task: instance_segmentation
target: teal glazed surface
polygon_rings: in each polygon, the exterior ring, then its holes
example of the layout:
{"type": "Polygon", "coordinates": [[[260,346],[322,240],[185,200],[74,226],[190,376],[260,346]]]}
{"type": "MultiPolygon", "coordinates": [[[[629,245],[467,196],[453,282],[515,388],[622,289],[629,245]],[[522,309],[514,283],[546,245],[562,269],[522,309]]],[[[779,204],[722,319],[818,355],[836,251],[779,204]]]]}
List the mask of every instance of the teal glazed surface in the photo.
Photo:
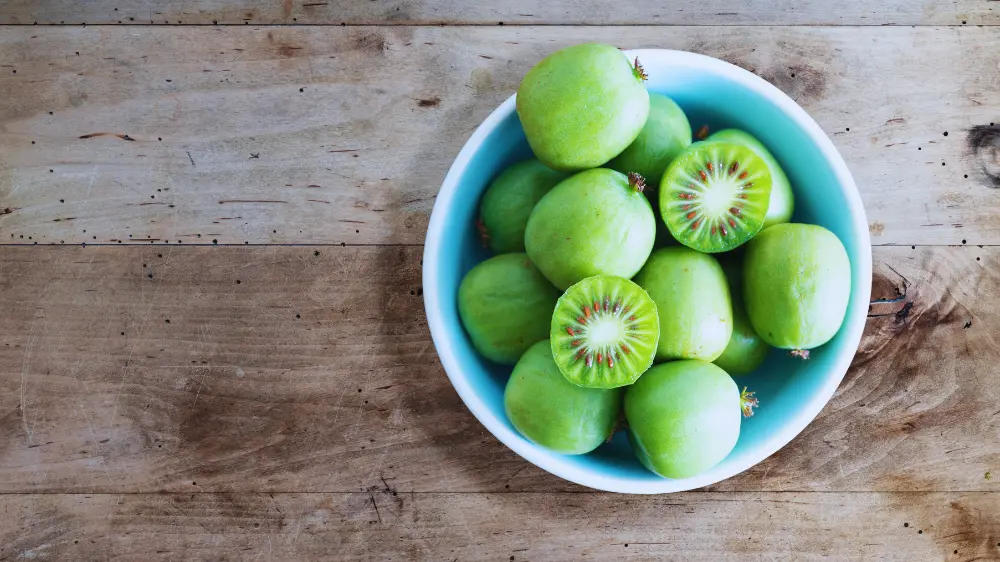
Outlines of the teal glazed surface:
{"type": "Polygon", "coordinates": [[[687,112],[694,132],[706,124],[713,130],[731,127],[741,128],[756,136],[771,150],[789,176],[797,202],[793,221],[819,224],[833,231],[846,246],[852,268],[852,293],[844,324],[831,342],[813,351],[809,361],[801,361],[775,349],[756,372],[735,378],[738,385],[756,392],[761,404],[753,417],[744,419],[737,447],[719,464],[701,475],[683,479],[663,479],[646,470],[631,452],[625,432],[617,432],[612,441],[586,456],[568,456],[549,452],[520,436],[504,415],[503,389],[512,368],[492,364],[476,354],[458,316],[456,297],[461,279],[475,264],[490,256],[478,241],[475,223],[479,198],[493,178],[508,165],[532,156],[510,98],[492,113],[473,134],[459,154],[444,181],[433,210],[425,244],[423,278],[425,305],[433,341],[448,377],[469,409],[500,441],[532,463],[557,476],[594,489],[626,493],[665,493],[703,487],[743,472],[784,446],[811,422],[835,392],[857,350],[867,314],[871,283],[871,250],[867,221],[857,188],[844,161],[821,129],[794,101],[762,79],[729,63],[694,53],[653,49],[625,51],[630,58],[638,57],[649,75],[647,89],[670,96],[687,112]]]}

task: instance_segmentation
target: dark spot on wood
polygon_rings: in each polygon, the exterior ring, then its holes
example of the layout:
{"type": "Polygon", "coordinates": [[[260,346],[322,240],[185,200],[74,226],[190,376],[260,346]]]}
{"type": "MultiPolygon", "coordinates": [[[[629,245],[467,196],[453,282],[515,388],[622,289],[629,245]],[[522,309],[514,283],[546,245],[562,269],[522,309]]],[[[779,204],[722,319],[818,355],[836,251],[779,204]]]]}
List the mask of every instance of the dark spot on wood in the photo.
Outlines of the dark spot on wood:
{"type": "Polygon", "coordinates": [[[967,139],[968,146],[974,155],[978,158],[981,169],[987,181],[987,186],[993,188],[1000,188],[1000,128],[992,123],[988,126],[975,126],[970,129],[967,139]]]}
{"type": "Polygon", "coordinates": [[[824,71],[804,63],[794,65],[774,67],[760,72],[760,76],[777,87],[797,101],[813,100],[822,98],[827,88],[827,76],[824,71]]]}
{"type": "Polygon", "coordinates": [[[433,107],[437,107],[441,101],[439,97],[433,97],[435,98],[423,99],[419,100],[418,105],[420,107],[426,107],[424,108],[433,107]]]}
{"type": "Polygon", "coordinates": [[[362,51],[371,54],[376,54],[380,55],[389,50],[390,46],[383,36],[377,33],[366,33],[354,39],[353,44],[354,49],[362,51]]]}
{"type": "Polygon", "coordinates": [[[965,329],[969,329],[972,325],[972,321],[970,320],[965,323],[963,327],[965,329]]]}

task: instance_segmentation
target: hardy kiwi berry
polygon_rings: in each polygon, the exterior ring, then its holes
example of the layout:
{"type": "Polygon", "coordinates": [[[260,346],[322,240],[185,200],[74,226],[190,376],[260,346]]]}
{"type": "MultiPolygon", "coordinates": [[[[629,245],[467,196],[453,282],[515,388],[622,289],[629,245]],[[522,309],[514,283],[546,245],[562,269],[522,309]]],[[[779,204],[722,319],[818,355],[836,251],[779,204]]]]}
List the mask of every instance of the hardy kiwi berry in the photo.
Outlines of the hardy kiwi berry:
{"type": "Polygon", "coordinates": [[[520,434],[532,442],[557,452],[572,455],[585,454],[595,449],[610,437],[615,427],[621,407],[621,389],[586,388],[571,384],[561,373],[554,360],[548,341],[540,341],[529,348],[516,364],[505,388],[504,406],[507,417],[520,434]]]}
{"type": "Polygon", "coordinates": [[[672,99],[657,93],[650,93],[650,114],[640,134],[624,151],[609,162],[607,167],[617,170],[623,173],[636,172],[655,184],[660,180],[671,161],[692,143],[692,133],[690,124],[684,112],[672,99]]]}
{"type": "Polygon", "coordinates": [[[654,366],[625,392],[624,407],[633,449],[642,464],[654,473],[667,478],[684,478],[697,475],[715,466],[731,452],[739,438],[741,426],[741,414],[750,417],[758,401],[745,388],[742,394],[732,378],[720,368],[710,363],[697,360],[683,360],[654,366]]]}
{"type": "Polygon", "coordinates": [[[656,362],[676,359],[700,359],[712,362],[723,353],[732,335],[732,312],[730,292],[721,266],[712,255],[701,253],[683,246],[674,246],[656,250],[633,280],[647,292],[656,305],[659,317],[660,336],[656,354],[656,362]]]}
{"type": "Polygon", "coordinates": [[[744,295],[748,316],[759,336],[774,347],[791,350],[800,357],[808,357],[808,351],[826,343],[838,332],[844,320],[851,292],[851,265],[843,244],[832,232],[818,225],[788,223],[775,225],[764,230],[747,245],[744,260],[744,295]]]}
{"type": "Polygon", "coordinates": [[[706,141],[693,144],[674,160],[667,169],[660,183],[660,213],[674,238],[686,246],[702,252],[713,253],[731,250],[746,242],[760,231],[767,213],[771,190],[771,177],[767,164],[757,152],[744,145],[722,141],[706,141]]]}
{"type": "Polygon", "coordinates": [[[611,45],[588,43],[565,48],[549,55],[528,71],[519,86],[516,97],[516,109],[530,147],[539,159],[554,170],[574,171],[601,166],[620,153],[637,137],[649,114],[650,102],[644,83],[646,77],[636,59],[633,65],[622,51],[611,45]]]}
{"type": "Polygon", "coordinates": [[[549,280],[562,290],[585,278],[596,275],[611,275],[630,278],[640,269],[652,250],[656,231],[656,220],[651,207],[642,192],[645,185],[644,179],[636,174],[627,175],[605,168],[596,168],[578,173],[563,181],[541,198],[529,217],[525,234],[526,253],[549,280]]]}
{"type": "Polygon", "coordinates": [[[707,140],[719,140],[740,143],[753,149],[761,156],[768,166],[772,180],[772,188],[767,212],[762,229],[781,223],[786,223],[790,221],[794,211],[794,198],[790,183],[785,173],[772,153],[755,137],[744,131],[736,129],[724,129],[711,135],[707,140]]]}
{"type": "Polygon", "coordinates": [[[553,187],[569,175],[565,173],[552,170],[536,159],[528,159],[514,164],[502,171],[491,183],[481,199],[478,227],[485,246],[490,248],[496,254],[524,252],[524,234],[528,218],[535,205],[553,187]]]}
{"type": "Polygon", "coordinates": [[[552,318],[550,337],[552,352],[561,372],[572,384],[594,388],[613,388],[632,384],[653,362],[659,336],[659,322],[656,305],[643,289],[628,279],[610,276],[594,276],[585,279],[569,288],[558,301],[552,318]]]}
{"type": "Polygon", "coordinates": [[[511,253],[494,257],[478,264],[463,277],[458,293],[458,310],[463,324],[476,350],[486,358],[500,364],[513,365],[532,344],[547,338],[552,314],[560,292],[549,283],[541,273],[529,260],[526,254],[511,253]]]}

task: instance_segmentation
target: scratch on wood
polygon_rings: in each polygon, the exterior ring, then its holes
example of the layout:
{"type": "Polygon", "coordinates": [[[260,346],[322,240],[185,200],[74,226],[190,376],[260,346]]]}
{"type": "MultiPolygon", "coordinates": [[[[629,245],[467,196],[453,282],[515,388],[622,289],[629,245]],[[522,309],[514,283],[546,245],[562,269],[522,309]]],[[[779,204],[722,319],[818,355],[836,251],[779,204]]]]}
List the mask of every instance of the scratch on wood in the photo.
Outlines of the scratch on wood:
{"type": "Polygon", "coordinates": [[[312,202],[322,203],[329,204],[330,202],[325,200],[307,199],[307,201],[312,202]]]}
{"type": "Polygon", "coordinates": [[[288,201],[278,200],[243,200],[236,199],[232,200],[220,200],[218,204],[237,203],[278,203],[283,204],[288,203],[288,201]]]}
{"type": "Polygon", "coordinates": [[[382,520],[380,514],[376,501],[372,493],[370,492],[369,491],[370,498],[372,503],[374,507],[378,518],[379,524],[382,524],[382,520]]]}
{"type": "Polygon", "coordinates": [[[361,221],[345,219],[339,219],[338,222],[350,223],[365,224],[365,221],[361,221]]]}
{"type": "Polygon", "coordinates": [[[332,153],[342,153],[357,152],[361,150],[359,149],[340,149],[336,150],[330,150],[327,152],[332,153]]]}
{"type": "Polygon", "coordinates": [[[133,141],[137,140],[133,138],[126,134],[119,134],[107,132],[97,132],[83,135],[78,138],[81,139],[87,139],[99,137],[104,136],[111,136],[119,138],[122,140],[135,142],[133,141]]]}
{"type": "Polygon", "coordinates": [[[186,153],[193,167],[196,167],[195,161],[194,160],[190,152],[191,151],[186,151],[186,153]]]}

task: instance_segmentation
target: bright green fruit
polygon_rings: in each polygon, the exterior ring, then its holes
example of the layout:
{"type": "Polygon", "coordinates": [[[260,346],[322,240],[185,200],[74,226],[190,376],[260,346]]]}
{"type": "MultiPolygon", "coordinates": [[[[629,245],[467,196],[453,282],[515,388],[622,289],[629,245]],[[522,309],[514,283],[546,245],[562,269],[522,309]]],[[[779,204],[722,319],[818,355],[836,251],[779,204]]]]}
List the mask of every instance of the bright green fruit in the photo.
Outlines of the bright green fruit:
{"type": "Polygon", "coordinates": [[[460,285],[458,293],[458,307],[461,320],[476,350],[487,359],[502,364],[513,365],[532,344],[548,338],[552,314],[560,294],[529,260],[526,254],[503,254],[480,263],[467,273],[460,285]]]}
{"type": "Polygon", "coordinates": [[[660,213],[673,236],[684,245],[702,252],[716,253],[732,250],[753,237],[762,227],[769,203],[771,180],[767,165],[757,153],[744,145],[723,141],[704,141],[692,144],[669,165],[660,183],[660,213]]]}
{"type": "Polygon", "coordinates": [[[638,173],[652,182],[659,182],[671,161],[692,143],[692,133],[690,124],[683,110],[671,99],[661,94],[649,93],[650,107],[649,116],[638,137],[620,154],[608,163],[608,167],[626,174],[633,172],[638,173]]]}
{"type": "Polygon", "coordinates": [[[737,129],[724,129],[710,136],[707,140],[723,140],[742,144],[754,150],[760,155],[767,165],[771,175],[772,185],[769,203],[762,229],[777,224],[790,222],[794,209],[794,198],[789,180],[774,156],[760,141],[748,133],[737,129]]]}
{"type": "Polygon", "coordinates": [[[725,372],[713,364],[697,360],[683,360],[657,365],[648,370],[637,382],[626,390],[624,407],[634,451],[642,464],[655,473],[665,478],[683,478],[695,476],[715,466],[732,451],[740,435],[741,413],[752,416],[752,409],[756,404],[750,393],[741,394],[733,379],[725,372]]]}
{"type": "Polygon", "coordinates": [[[683,246],[677,246],[656,250],[633,280],[646,291],[656,304],[660,321],[660,338],[656,356],[657,362],[675,359],[698,359],[713,361],[722,354],[731,338],[733,326],[731,296],[722,268],[713,256],[695,251],[683,246]]]}
{"type": "Polygon", "coordinates": [[[536,159],[531,159],[514,164],[503,171],[493,180],[480,201],[479,229],[484,242],[495,254],[518,252],[524,252],[524,234],[528,218],[535,205],[554,186],[569,176],[565,173],[552,170],[536,159]]]}
{"type": "Polygon", "coordinates": [[[609,45],[590,43],[565,48],[550,55],[529,70],[520,84],[516,98],[516,108],[530,147],[539,159],[553,169],[573,171],[601,166],[620,153],[636,138],[647,119],[650,107],[649,96],[643,83],[644,77],[619,49],[609,45]]]}
{"type": "Polygon", "coordinates": [[[748,315],[756,331],[766,342],[781,349],[808,350],[827,343],[839,330],[844,320],[851,291],[851,270],[849,258],[841,241],[830,231],[817,225],[786,223],[771,227],[761,232],[747,245],[744,267],[744,298],[748,315]]]}
{"type": "Polygon", "coordinates": [[[552,320],[550,336],[553,354],[561,372],[573,384],[595,388],[614,388],[631,384],[652,365],[659,337],[659,324],[656,305],[644,290],[628,279],[610,276],[589,277],[570,287],[558,301],[552,320]]]}
{"type": "Polygon", "coordinates": [[[720,255],[719,260],[729,284],[733,310],[733,332],[730,340],[722,355],[713,362],[731,375],[744,375],[756,370],[765,360],[770,348],[755,331],[746,313],[742,297],[742,258],[731,253],[720,255]]]}
{"type": "Polygon", "coordinates": [[[557,452],[574,455],[588,453],[602,444],[613,433],[621,405],[621,390],[586,388],[574,385],[565,379],[553,359],[548,341],[541,341],[530,347],[516,364],[505,388],[504,404],[507,417],[518,431],[530,441],[557,452]]]}
{"type": "Polygon", "coordinates": [[[656,227],[656,221],[649,203],[642,192],[645,183],[637,176],[628,177],[610,169],[598,168],[578,173],[557,185],[539,201],[529,218],[525,236],[526,253],[549,280],[558,287],[564,290],[582,279],[596,275],[609,275],[630,278],[640,269],[652,250],[656,227]]]}

